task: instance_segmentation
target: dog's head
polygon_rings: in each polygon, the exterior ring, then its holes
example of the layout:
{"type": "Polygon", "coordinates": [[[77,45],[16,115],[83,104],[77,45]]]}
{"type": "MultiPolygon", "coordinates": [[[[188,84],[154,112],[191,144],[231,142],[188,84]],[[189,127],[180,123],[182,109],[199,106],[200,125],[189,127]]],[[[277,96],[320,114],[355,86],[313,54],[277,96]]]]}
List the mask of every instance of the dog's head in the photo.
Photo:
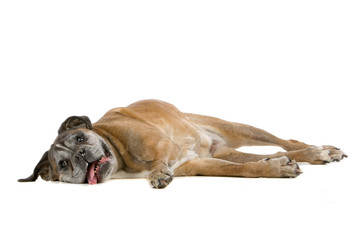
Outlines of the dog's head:
{"type": "Polygon", "coordinates": [[[45,152],[38,164],[36,166],[32,175],[25,179],[19,179],[20,182],[36,181],[39,175],[45,180],[68,182],[69,183],[85,183],[94,184],[105,181],[110,178],[112,173],[117,167],[117,163],[111,147],[103,138],[92,130],[92,125],[88,117],[84,116],[80,117],[74,116],[65,120],[60,127],[58,131],[58,135],[56,139],[49,150],[45,152]]]}

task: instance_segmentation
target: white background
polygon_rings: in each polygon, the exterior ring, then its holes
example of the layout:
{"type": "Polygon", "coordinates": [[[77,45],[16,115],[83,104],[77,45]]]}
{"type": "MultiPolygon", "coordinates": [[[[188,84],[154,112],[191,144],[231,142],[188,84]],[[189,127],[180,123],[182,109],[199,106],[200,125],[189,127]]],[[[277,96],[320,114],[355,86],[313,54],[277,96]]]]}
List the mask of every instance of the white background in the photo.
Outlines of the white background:
{"type": "MultiPolygon", "coordinates": [[[[1,235],[9,239],[259,239],[359,239],[359,117],[359,86],[355,84],[360,78],[360,10],[358,1],[255,1],[74,1],[30,1],[2,0],[0,5],[1,161],[1,235]],[[182,111],[210,115],[257,126],[285,139],[293,138],[315,145],[330,144],[342,148],[350,157],[341,162],[322,166],[301,165],[304,174],[295,179],[257,179],[200,177],[176,178],[166,190],[152,190],[145,180],[115,180],[94,186],[53,183],[40,180],[34,183],[18,183],[16,179],[27,177],[55,138],[58,127],[69,115],[87,115],[95,122],[110,108],[127,105],[135,101],[149,98],[161,99],[173,103],[182,111]]],[[[247,149],[243,151],[274,152],[279,148],[247,149]]]]}

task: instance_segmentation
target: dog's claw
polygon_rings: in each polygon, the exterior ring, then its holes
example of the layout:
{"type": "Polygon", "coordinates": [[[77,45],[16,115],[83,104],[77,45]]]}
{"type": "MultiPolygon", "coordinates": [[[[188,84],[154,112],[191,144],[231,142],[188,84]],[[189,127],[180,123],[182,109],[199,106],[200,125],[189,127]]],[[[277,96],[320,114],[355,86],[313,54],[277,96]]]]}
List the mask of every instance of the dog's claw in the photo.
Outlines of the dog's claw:
{"type": "Polygon", "coordinates": [[[296,164],[296,161],[292,160],[291,159],[288,163],[288,165],[292,165],[296,164]]]}

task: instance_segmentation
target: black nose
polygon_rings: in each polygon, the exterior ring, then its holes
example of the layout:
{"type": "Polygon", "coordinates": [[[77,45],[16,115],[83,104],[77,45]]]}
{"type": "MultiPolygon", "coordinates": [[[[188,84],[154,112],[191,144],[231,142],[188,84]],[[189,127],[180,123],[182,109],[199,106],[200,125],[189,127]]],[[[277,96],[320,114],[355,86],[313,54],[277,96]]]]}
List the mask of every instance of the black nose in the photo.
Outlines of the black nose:
{"type": "Polygon", "coordinates": [[[86,155],[86,151],[84,150],[80,150],[82,151],[79,151],[80,156],[84,158],[86,155]]]}
{"type": "Polygon", "coordinates": [[[88,163],[92,163],[92,162],[96,161],[96,160],[93,155],[92,155],[90,151],[88,151],[85,149],[81,149],[78,153],[76,157],[76,159],[82,159],[88,163]]]}

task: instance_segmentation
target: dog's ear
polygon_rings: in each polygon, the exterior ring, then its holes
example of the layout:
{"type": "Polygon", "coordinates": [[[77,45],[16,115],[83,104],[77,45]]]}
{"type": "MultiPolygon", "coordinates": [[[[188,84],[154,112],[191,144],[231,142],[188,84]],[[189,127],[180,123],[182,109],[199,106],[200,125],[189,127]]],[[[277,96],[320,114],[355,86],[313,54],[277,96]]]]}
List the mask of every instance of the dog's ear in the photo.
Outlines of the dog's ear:
{"type": "Polygon", "coordinates": [[[48,158],[48,151],[46,151],[39,162],[36,166],[34,170],[32,175],[27,178],[17,180],[20,182],[25,182],[36,181],[39,175],[45,180],[48,181],[51,179],[50,176],[50,164],[48,158]]]}
{"type": "Polygon", "coordinates": [[[68,129],[81,128],[86,128],[91,130],[92,128],[92,124],[90,120],[87,116],[73,116],[68,118],[63,122],[58,131],[58,134],[60,134],[64,131],[68,129]]]}

